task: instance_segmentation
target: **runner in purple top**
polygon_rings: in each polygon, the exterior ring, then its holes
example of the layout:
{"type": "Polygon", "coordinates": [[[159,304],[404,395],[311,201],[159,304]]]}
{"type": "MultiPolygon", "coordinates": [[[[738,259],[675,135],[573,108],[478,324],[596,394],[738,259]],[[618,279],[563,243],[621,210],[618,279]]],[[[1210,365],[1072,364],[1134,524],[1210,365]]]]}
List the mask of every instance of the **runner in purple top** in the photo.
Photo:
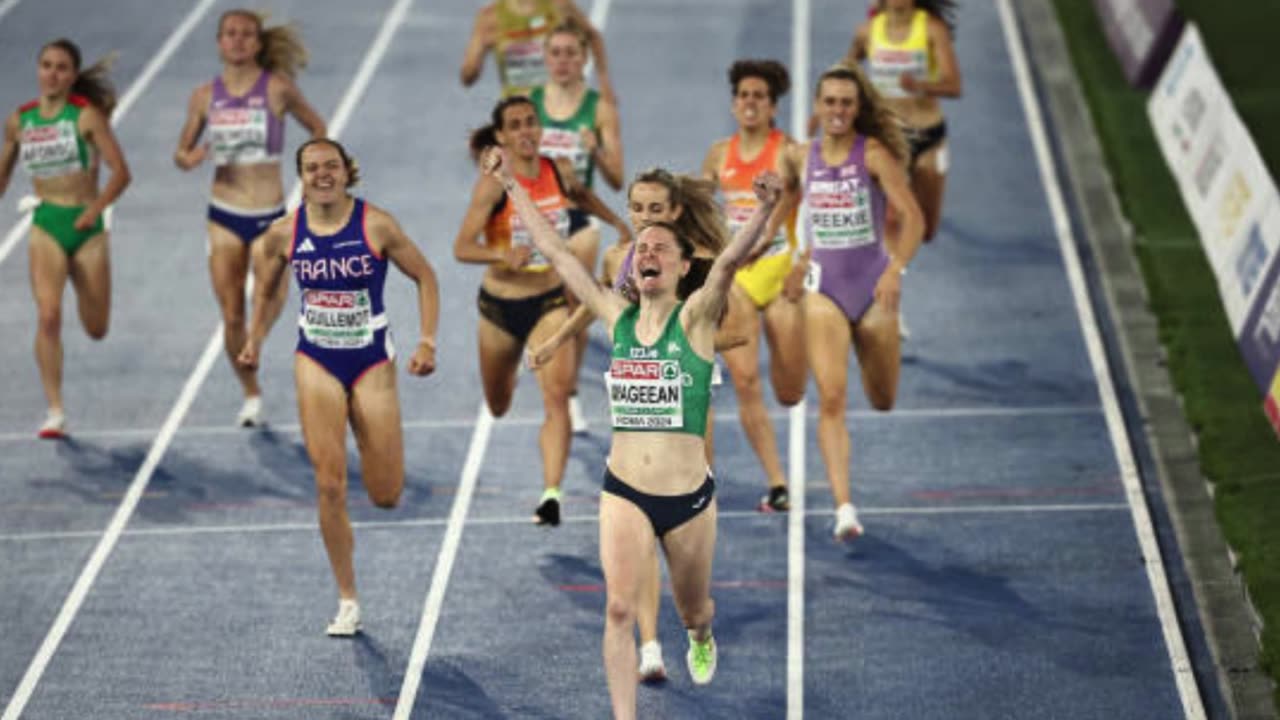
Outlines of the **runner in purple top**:
{"type": "Polygon", "coordinates": [[[807,148],[801,144],[792,150],[804,164],[805,238],[808,244],[799,264],[808,266],[804,304],[806,351],[819,394],[818,440],[836,507],[835,537],[846,541],[862,534],[849,489],[850,443],[845,416],[849,347],[857,353],[865,393],[874,408],[888,411],[894,404],[900,367],[899,306],[902,274],[921,243],[924,222],[905,173],[907,147],[898,124],[859,67],[840,63],[822,73],[815,92],[821,135],[807,148]],[[897,236],[884,236],[886,203],[902,220],[897,236]]]}
{"type": "MultiPolygon", "coordinates": [[[[255,372],[233,362],[246,337],[245,286],[250,264],[251,243],[285,212],[280,157],[283,147],[285,114],[292,114],[314,138],[325,136],[325,122],[305,99],[292,78],[306,62],[307,52],[291,26],[264,27],[264,15],[248,10],[229,10],[220,17],[217,39],[223,70],[215,79],[198,87],[192,94],[174,158],[179,168],[191,171],[210,156],[216,168],[207,217],[209,270],[224,324],[224,349],[241,384],[245,400],[235,422],[245,427],[261,422],[261,392],[255,372]]],[[[268,320],[271,325],[284,305],[285,288],[269,299],[268,320]]]]}

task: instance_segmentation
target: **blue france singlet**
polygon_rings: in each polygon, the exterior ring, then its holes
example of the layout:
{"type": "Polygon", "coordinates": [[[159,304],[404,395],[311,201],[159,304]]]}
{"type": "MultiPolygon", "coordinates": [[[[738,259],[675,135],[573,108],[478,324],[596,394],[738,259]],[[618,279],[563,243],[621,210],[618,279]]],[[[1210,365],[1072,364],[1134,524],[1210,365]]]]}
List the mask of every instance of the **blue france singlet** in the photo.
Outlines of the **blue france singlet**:
{"type": "Polygon", "coordinates": [[[307,223],[305,203],[297,209],[290,263],[301,294],[298,352],[314,360],[340,380],[350,390],[365,371],[394,357],[383,302],[383,291],[388,261],[371,248],[365,230],[367,206],[363,200],[355,199],[348,222],[334,235],[319,235],[310,230],[307,223]]]}

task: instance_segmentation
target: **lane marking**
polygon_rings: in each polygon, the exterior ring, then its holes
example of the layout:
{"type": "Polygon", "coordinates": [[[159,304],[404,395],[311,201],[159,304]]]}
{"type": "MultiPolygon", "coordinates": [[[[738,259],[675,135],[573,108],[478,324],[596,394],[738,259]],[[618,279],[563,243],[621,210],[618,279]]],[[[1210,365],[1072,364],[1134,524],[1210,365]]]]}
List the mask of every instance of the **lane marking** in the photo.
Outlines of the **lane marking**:
{"type": "MultiPolygon", "coordinates": [[[[788,449],[788,483],[792,509],[788,522],[787,678],[787,720],[802,720],[804,705],[804,613],[806,492],[802,489],[806,481],[806,401],[803,397],[789,412],[788,449]]],[[[809,0],[792,0],[791,77],[798,79],[793,85],[790,123],[793,137],[802,138],[809,118],[810,34],[811,19],[809,0]]]]}
{"type": "MultiPolygon", "coordinates": [[[[424,605],[423,614],[392,720],[409,720],[416,698],[443,603],[445,591],[456,555],[467,513],[477,480],[479,468],[486,450],[494,421],[482,399],[455,502],[450,514],[449,523],[424,605]]],[[[589,19],[602,35],[606,26],[611,0],[595,0],[589,19]]],[[[589,62],[583,72],[589,80],[595,64],[589,62]]]]}
{"type": "Polygon", "coordinates": [[[5,0],[0,3],[0,19],[1,19],[18,4],[19,0],[5,0]]]}
{"type": "Polygon", "coordinates": [[[470,505],[493,425],[494,419],[482,400],[464,465],[458,490],[447,521],[444,539],[440,548],[419,624],[393,716],[394,720],[409,720],[415,703],[422,676],[443,605],[445,593],[457,554],[470,505]]]}
{"type": "MultiPolygon", "coordinates": [[[[1130,510],[1128,503],[1109,503],[1011,504],[996,504],[961,506],[896,506],[859,508],[859,515],[884,517],[926,515],[946,516],[1055,513],[1098,513],[1130,510]]],[[[316,528],[314,521],[305,523],[249,524],[136,528],[124,531],[121,535],[131,538],[302,532],[313,533],[316,528]]],[[[448,529],[454,514],[452,510],[449,517],[441,518],[418,518],[403,520],[352,522],[353,529],[366,531],[407,529],[444,526],[448,529]]],[[[0,534],[0,542],[17,542],[85,539],[99,536],[96,531],[67,531],[0,534]]],[[[529,516],[468,517],[465,524],[477,526],[531,526],[529,516]]],[[[765,520],[775,516],[752,510],[722,511],[717,514],[721,520],[765,520]]],[[[596,514],[562,516],[562,524],[593,524],[599,521],[596,514]]],[[[809,511],[802,517],[824,517],[830,514],[826,509],[809,511]]]]}
{"type": "MultiPolygon", "coordinates": [[[[216,0],[202,0],[190,11],[144,68],[138,77],[119,100],[111,119],[112,128],[118,128],[131,107],[169,59],[195,27],[216,0]]],[[[0,265],[31,227],[32,221],[32,212],[28,211],[11,229],[0,246],[0,265]]],[[[0,4],[0,18],[19,1],[12,0],[6,4],[0,4]]]]}
{"type": "Polygon", "coordinates": [[[1145,565],[1172,670],[1185,717],[1198,720],[1206,715],[1179,625],[1163,562],[1114,386],[1094,312],[1089,300],[1087,287],[1049,144],[1025,53],[1021,32],[1008,0],[998,0],[997,7],[1043,185],[1092,369],[1097,381],[1103,410],[1145,565]]]}
{"type": "MultiPolygon", "coordinates": [[[[222,349],[222,327],[219,323],[187,381],[121,503],[81,573],[17,688],[0,720],[18,720],[48,665],[134,512],[154,472],[222,349]]],[[[373,74],[373,69],[385,53],[396,28],[402,21],[411,0],[398,0],[384,21],[351,85],[347,89],[329,126],[331,137],[338,137],[373,74]]],[[[198,10],[208,6],[213,0],[203,0],[198,10]]],[[[299,196],[301,186],[295,185],[293,196],[299,196]]]]}
{"type": "MultiPolygon", "coordinates": [[[[1064,405],[1058,406],[943,408],[896,409],[890,413],[867,410],[854,410],[846,412],[846,418],[863,420],[930,419],[962,419],[978,417],[1015,417],[1102,414],[1102,407],[1098,405],[1064,405]]],[[[178,432],[179,437],[197,437],[231,435],[252,437],[255,432],[300,435],[300,425],[296,423],[278,424],[267,423],[261,430],[252,430],[226,425],[189,425],[181,427],[178,432]]],[[[101,439],[150,437],[159,432],[159,428],[117,428],[112,429],[78,430],[71,437],[71,443],[78,439],[101,439]]],[[[471,429],[475,420],[459,419],[420,419],[403,421],[404,430],[427,429],[471,429]]],[[[796,432],[803,441],[804,417],[816,417],[816,413],[805,413],[804,407],[799,405],[788,410],[773,410],[768,413],[771,419],[789,419],[800,426],[792,425],[790,431],[792,446],[796,444],[796,432]]],[[[0,443],[13,442],[50,443],[39,439],[29,431],[0,433],[0,443]]],[[[503,418],[501,426],[521,427],[541,425],[544,418],[533,416],[503,418]]],[[[803,477],[803,449],[799,449],[798,468],[796,455],[789,456],[789,477],[803,477]]],[[[737,412],[714,413],[714,421],[730,423],[738,420],[737,412]]],[[[602,422],[608,418],[602,415],[598,417],[602,422]]]]}

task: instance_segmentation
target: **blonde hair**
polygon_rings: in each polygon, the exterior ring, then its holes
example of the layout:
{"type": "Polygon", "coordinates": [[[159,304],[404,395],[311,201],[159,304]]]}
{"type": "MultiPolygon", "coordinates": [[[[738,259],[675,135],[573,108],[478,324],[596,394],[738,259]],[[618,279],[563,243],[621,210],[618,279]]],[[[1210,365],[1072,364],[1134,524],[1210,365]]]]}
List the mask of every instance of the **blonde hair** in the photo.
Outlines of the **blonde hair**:
{"type": "Polygon", "coordinates": [[[545,37],[544,42],[544,46],[549,44],[552,37],[561,34],[568,34],[576,38],[584,55],[588,54],[590,46],[590,42],[589,37],[585,29],[580,26],[573,18],[567,18],[554,27],[545,37]]]}
{"type": "Polygon", "coordinates": [[[672,225],[677,236],[715,255],[719,254],[728,243],[729,232],[721,209],[715,198],[716,186],[712,181],[681,174],[675,174],[663,168],[653,168],[637,173],[628,188],[628,197],[636,184],[645,183],[661,185],[667,189],[671,206],[683,208],[681,214],[672,225]]]}
{"type": "Polygon", "coordinates": [[[266,71],[280,73],[290,78],[295,78],[299,70],[306,67],[309,58],[309,54],[296,27],[292,23],[267,27],[268,13],[244,9],[232,9],[223,13],[219,19],[218,32],[220,36],[225,21],[232,16],[248,19],[255,23],[261,48],[254,60],[266,71]]]}
{"type": "Polygon", "coordinates": [[[40,50],[38,57],[51,48],[57,48],[65,52],[71,57],[73,68],[78,75],[70,89],[71,93],[83,96],[94,106],[109,117],[117,103],[117,93],[113,83],[109,77],[109,72],[118,56],[116,52],[109,53],[87,68],[81,70],[82,57],[79,47],[68,38],[59,38],[45,44],[40,50]]]}
{"type": "Polygon", "coordinates": [[[895,158],[905,163],[909,157],[907,140],[904,136],[900,119],[887,105],[882,97],[858,65],[841,62],[831,66],[820,77],[815,88],[815,98],[820,98],[822,85],[825,80],[847,80],[855,83],[859,91],[858,113],[853,122],[854,129],[862,135],[874,138],[884,145],[895,158]]]}

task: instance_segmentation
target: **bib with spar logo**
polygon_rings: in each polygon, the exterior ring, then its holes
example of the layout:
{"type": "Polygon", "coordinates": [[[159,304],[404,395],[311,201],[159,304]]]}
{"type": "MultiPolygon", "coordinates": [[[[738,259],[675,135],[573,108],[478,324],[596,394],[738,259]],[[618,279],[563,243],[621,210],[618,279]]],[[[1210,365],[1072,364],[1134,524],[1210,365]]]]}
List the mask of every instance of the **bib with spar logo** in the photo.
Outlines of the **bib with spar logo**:
{"type": "Polygon", "coordinates": [[[609,395],[612,428],[616,431],[678,431],[702,436],[705,432],[713,363],[695,354],[689,345],[679,321],[681,302],[672,311],[661,335],[652,345],[642,345],[635,336],[635,324],[639,314],[639,305],[633,305],[624,310],[614,325],[614,342],[611,364],[605,379],[609,395]]]}
{"type": "Polygon", "coordinates": [[[71,95],[53,118],[40,117],[39,101],[32,101],[19,107],[19,159],[23,166],[33,178],[46,179],[83,171],[89,167],[89,147],[79,132],[78,125],[81,110],[88,104],[88,100],[78,95],[71,95]]]}
{"type": "Polygon", "coordinates": [[[319,290],[307,290],[302,295],[302,310],[300,325],[304,339],[319,347],[329,349],[355,349],[371,346],[374,342],[374,327],[371,303],[368,289],[349,291],[319,290]]]}

